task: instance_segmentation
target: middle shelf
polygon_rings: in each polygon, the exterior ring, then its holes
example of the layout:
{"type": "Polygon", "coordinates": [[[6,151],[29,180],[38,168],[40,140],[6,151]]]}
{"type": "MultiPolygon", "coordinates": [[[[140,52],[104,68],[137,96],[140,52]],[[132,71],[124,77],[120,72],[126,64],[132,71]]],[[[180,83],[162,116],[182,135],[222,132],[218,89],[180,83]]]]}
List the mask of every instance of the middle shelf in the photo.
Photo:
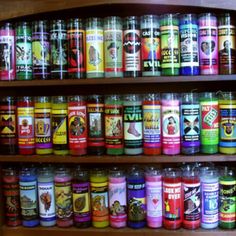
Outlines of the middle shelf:
{"type": "Polygon", "coordinates": [[[69,156],[71,155],[66,156],[48,155],[43,156],[37,155],[28,155],[30,156],[22,155],[0,155],[0,162],[10,162],[12,163],[17,162],[46,163],[67,163],[90,164],[90,163],[97,164],[104,164],[102,163],[111,164],[128,164],[137,163],[143,164],[148,163],[152,164],[165,163],[179,163],[184,162],[188,163],[195,162],[236,162],[236,155],[226,155],[222,154],[208,155],[199,154],[197,155],[192,155],[190,156],[184,155],[166,156],[168,155],[148,156],[145,155],[131,156],[126,155],[122,156],[113,156],[107,155],[97,156],[93,155],[81,156],[69,156]]]}

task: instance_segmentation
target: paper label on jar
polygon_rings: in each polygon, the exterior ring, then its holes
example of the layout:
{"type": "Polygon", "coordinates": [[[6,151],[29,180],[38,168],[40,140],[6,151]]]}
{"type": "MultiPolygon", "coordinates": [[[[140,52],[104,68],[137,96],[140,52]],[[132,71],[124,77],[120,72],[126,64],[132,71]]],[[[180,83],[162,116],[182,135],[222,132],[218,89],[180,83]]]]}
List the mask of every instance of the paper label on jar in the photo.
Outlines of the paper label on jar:
{"type": "Polygon", "coordinates": [[[126,222],[127,218],[127,212],[126,214],[127,209],[126,190],[126,183],[125,181],[122,183],[109,183],[109,202],[110,216],[110,220],[113,222],[126,222]]]}
{"type": "Polygon", "coordinates": [[[201,202],[200,183],[195,183],[191,184],[183,182],[184,196],[184,220],[189,221],[194,221],[199,220],[201,216],[200,214],[201,210],[200,208],[201,202]]]}
{"type": "Polygon", "coordinates": [[[37,192],[37,183],[36,181],[24,182],[20,181],[19,183],[20,189],[20,194],[21,212],[22,216],[24,220],[30,220],[37,219],[38,215],[38,211],[37,192]]]}
{"type": "Polygon", "coordinates": [[[195,104],[187,105],[183,104],[182,106],[181,104],[181,130],[182,146],[187,147],[200,146],[200,110],[199,105],[193,105],[195,104]]]}
{"type": "Polygon", "coordinates": [[[109,217],[108,200],[108,184],[107,182],[101,183],[93,183],[92,181],[91,186],[91,195],[92,213],[92,221],[94,222],[109,221],[109,217]]]}
{"type": "Polygon", "coordinates": [[[236,105],[221,105],[219,106],[220,112],[220,144],[218,144],[222,147],[236,147],[236,105]]]}
{"type": "Polygon", "coordinates": [[[66,219],[71,217],[73,213],[72,196],[71,182],[55,182],[55,196],[56,212],[56,216],[60,219],[66,219]]]}
{"type": "Polygon", "coordinates": [[[154,218],[162,217],[162,183],[163,182],[159,181],[154,182],[146,181],[146,190],[147,208],[147,217],[156,217],[154,218]]]}
{"type": "Polygon", "coordinates": [[[167,220],[173,221],[176,220],[180,220],[181,218],[182,205],[181,192],[181,183],[182,182],[173,184],[163,182],[163,192],[164,210],[164,218],[167,220]]]}
{"type": "Polygon", "coordinates": [[[201,144],[206,145],[217,145],[219,141],[219,123],[218,119],[219,115],[218,108],[218,103],[217,101],[215,102],[202,102],[200,103],[201,107],[201,144]]]}
{"type": "Polygon", "coordinates": [[[218,182],[206,183],[202,181],[202,187],[201,185],[202,191],[202,215],[201,219],[202,223],[210,224],[217,223],[218,221],[219,213],[218,213],[219,193],[219,184],[218,182]]]}
{"type": "Polygon", "coordinates": [[[72,185],[73,191],[73,206],[74,218],[76,222],[84,222],[89,221],[91,220],[90,205],[90,186],[89,182],[82,182],[80,183],[76,183],[72,185]]]}
{"type": "Polygon", "coordinates": [[[130,72],[136,71],[140,71],[141,69],[141,47],[140,30],[124,30],[124,40],[123,44],[124,48],[124,71],[132,71],[130,72]]]}
{"type": "Polygon", "coordinates": [[[143,105],[143,129],[144,147],[156,147],[161,145],[161,117],[160,113],[161,113],[160,109],[160,105],[143,105]]]}
{"type": "Polygon", "coordinates": [[[86,30],[86,67],[87,73],[94,72],[99,73],[103,73],[104,71],[104,51],[103,45],[104,41],[103,30],[97,29],[95,30],[86,30]]]}
{"type": "Polygon", "coordinates": [[[106,147],[109,148],[122,148],[123,146],[123,110],[121,105],[105,105],[105,133],[106,147]]]}
{"type": "Polygon", "coordinates": [[[39,213],[41,220],[46,221],[51,221],[56,219],[55,201],[54,184],[53,182],[38,182],[38,190],[39,208],[39,213]]]}
{"type": "Polygon", "coordinates": [[[127,192],[128,198],[127,196],[128,206],[128,220],[131,221],[140,221],[145,220],[146,216],[146,202],[145,187],[145,183],[129,183],[127,184],[127,188],[128,194],[127,192]]]}

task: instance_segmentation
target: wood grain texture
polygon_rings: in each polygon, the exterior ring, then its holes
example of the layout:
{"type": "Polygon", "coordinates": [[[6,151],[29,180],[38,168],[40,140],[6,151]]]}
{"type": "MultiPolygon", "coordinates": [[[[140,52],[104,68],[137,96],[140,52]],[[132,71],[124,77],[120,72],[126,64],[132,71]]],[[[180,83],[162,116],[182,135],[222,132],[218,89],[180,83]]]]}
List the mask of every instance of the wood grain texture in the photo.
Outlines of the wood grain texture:
{"type": "Polygon", "coordinates": [[[130,156],[126,155],[120,156],[111,156],[107,155],[99,156],[80,156],[82,157],[76,156],[63,156],[47,155],[43,156],[35,155],[29,156],[17,155],[13,156],[9,155],[0,155],[0,162],[7,163],[15,163],[19,162],[24,163],[60,163],[95,164],[95,163],[102,164],[130,164],[134,163],[143,164],[153,163],[151,164],[166,163],[173,163],[190,162],[188,163],[195,162],[236,162],[236,155],[225,155],[221,154],[211,155],[202,155],[198,155],[186,156],[187,155],[166,156],[168,155],[150,156],[141,155],[135,156],[130,156]]]}
{"type": "MultiPolygon", "coordinates": [[[[146,0],[145,2],[142,0],[81,0],[72,0],[68,1],[64,0],[11,0],[5,1],[7,0],[0,0],[0,6],[1,10],[0,15],[0,20],[4,20],[13,18],[41,13],[63,10],[81,7],[96,6],[104,5],[121,4],[139,4],[162,5],[166,6],[167,13],[169,8],[177,6],[177,9],[181,9],[181,6],[189,6],[205,8],[209,8],[231,10],[236,10],[236,1],[232,0],[225,1],[205,0],[206,1],[200,0],[146,0]]],[[[157,11],[158,13],[158,6],[157,11]]]]}
{"type": "Polygon", "coordinates": [[[73,227],[71,228],[65,229],[53,227],[52,228],[48,227],[48,228],[44,227],[28,228],[19,227],[13,228],[5,227],[4,225],[3,230],[3,236],[40,236],[44,235],[57,236],[66,236],[64,235],[77,236],[79,235],[84,236],[89,236],[93,235],[100,236],[108,235],[109,234],[113,236],[151,236],[155,235],[170,236],[170,235],[177,236],[187,236],[191,235],[202,236],[223,236],[221,235],[230,236],[235,236],[235,230],[217,230],[219,229],[213,230],[205,230],[201,229],[193,231],[181,229],[179,230],[173,230],[171,231],[163,229],[149,229],[147,228],[135,230],[130,228],[116,229],[109,228],[101,229],[90,228],[86,229],[77,229],[73,227]]]}

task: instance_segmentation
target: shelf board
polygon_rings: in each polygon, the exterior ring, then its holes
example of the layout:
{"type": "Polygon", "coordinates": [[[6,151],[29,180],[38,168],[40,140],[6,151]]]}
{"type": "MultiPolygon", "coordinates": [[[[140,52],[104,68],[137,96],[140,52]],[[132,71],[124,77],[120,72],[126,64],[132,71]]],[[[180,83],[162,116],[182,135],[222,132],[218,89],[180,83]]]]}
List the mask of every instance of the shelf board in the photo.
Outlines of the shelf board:
{"type": "Polygon", "coordinates": [[[148,5],[156,5],[158,10],[158,5],[162,5],[166,6],[167,10],[174,7],[175,8],[180,9],[187,6],[193,7],[210,8],[230,10],[236,10],[236,2],[233,0],[224,1],[220,1],[204,0],[206,1],[198,0],[149,0],[145,1],[141,0],[83,0],[74,0],[66,1],[58,0],[54,1],[50,0],[39,0],[35,1],[27,0],[9,0],[7,1],[1,1],[1,9],[0,20],[10,19],[17,17],[49,12],[77,8],[96,6],[105,6],[113,4],[124,4],[124,8],[126,4],[141,4],[141,8],[143,4],[148,5]]]}
{"type": "Polygon", "coordinates": [[[195,82],[197,83],[201,82],[214,81],[236,81],[236,75],[201,75],[197,76],[170,76],[148,77],[126,78],[109,78],[87,79],[75,79],[53,80],[42,80],[20,81],[0,81],[0,87],[28,87],[61,86],[84,86],[88,85],[90,86],[103,85],[108,84],[106,85],[133,84],[139,84],[170,83],[168,82],[177,83],[182,82],[187,83],[191,83],[195,82]]]}
{"type": "Polygon", "coordinates": [[[45,156],[35,155],[28,156],[22,155],[0,155],[0,162],[7,163],[29,163],[27,162],[36,163],[66,163],[89,164],[130,164],[134,163],[141,164],[150,163],[154,164],[163,163],[174,163],[189,162],[187,163],[196,162],[236,162],[236,155],[225,155],[221,154],[211,155],[206,155],[198,154],[200,155],[185,156],[187,155],[166,156],[168,155],[150,156],[141,155],[137,156],[130,156],[126,155],[120,156],[111,156],[107,155],[99,156],[69,156],[71,155],[66,156],[46,155],[45,156]]]}
{"type": "Polygon", "coordinates": [[[162,229],[150,229],[146,228],[140,229],[129,229],[131,228],[115,229],[109,227],[102,229],[96,229],[92,227],[85,229],[80,229],[73,227],[69,228],[47,227],[49,228],[43,227],[30,228],[18,227],[13,228],[2,226],[3,236],[32,236],[32,235],[36,236],[40,236],[43,234],[53,236],[64,236],[67,232],[71,236],[76,236],[80,235],[85,236],[89,236],[94,235],[99,236],[103,236],[107,233],[113,236],[152,236],[155,234],[162,236],[168,236],[172,234],[176,236],[187,236],[191,235],[208,236],[219,236],[224,235],[231,236],[235,236],[235,230],[223,230],[219,229],[209,230],[199,229],[194,231],[182,229],[176,230],[171,230],[173,231],[162,229]]]}

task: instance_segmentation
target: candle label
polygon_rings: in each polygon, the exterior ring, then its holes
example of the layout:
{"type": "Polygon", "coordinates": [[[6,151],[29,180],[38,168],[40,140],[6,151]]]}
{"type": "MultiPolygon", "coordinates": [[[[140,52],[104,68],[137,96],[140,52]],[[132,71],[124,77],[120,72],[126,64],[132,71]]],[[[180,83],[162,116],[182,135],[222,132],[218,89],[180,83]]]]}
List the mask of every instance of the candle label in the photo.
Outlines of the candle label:
{"type": "Polygon", "coordinates": [[[187,24],[185,25],[180,25],[180,48],[181,52],[180,57],[181,67],[188,67],[199,66],[198,44],[198,26],[194,24],[187,24]]]}
{"type": "Polygon", "coordinates": [[[104,36],[105,44],[104,42],[105,56],[105,72],[123,72],[123,63],[122,65],[123,49],[122,30],[105,30],[104,32],[104,36]]]}
{"type": "Polygon", "coordinates": [[[110,217],[110,221],[116,223],[122,222],[126,222],[127,218],[127,212],[126,214],[127,209],[126,190],[126,181],[125,181],[121,183],[113,183],[109,182],[109,201],[110,217]]]}
{"type": "Polygon", "coordinates": [[[9,139],[11,139],[11,143],[16,144],[17,140],[16,133],[16,106],[6,106],[2,105],[1,107],[0,105],[0,136],[1,140],[0,141],[2,145],[9,145],[9,139]]]}
{"type": "Polygon", "coordinates": [[[58,29],[52,30],[51,29],[50,35],[51,45],[50,43],[51,49],[51,74],[58,73],[66,73],[67,71],[67,35],[66,30],[59,28],[63,27],[61,23],[58,23],[58,29]]]}
{"type": "Polygon", "coordinates": [[[142,67],[144,72],[149,71],[160,71],[161,69],[161,64],[160,35],[160,30],[156,28],[152,28],[154,29],[142,29],[142,37],[141,41],[142,49],[142,67]]]}
{"type": "Polygon", "coordinates": [[[124,106],[124,143],[126,148],[141,148],[143,140],[142,142],[143,137],[142,126],[143,119],[142,114],[142,106],[140,105],[136,105],[138,106],[124,106]]]}
{"type": "Polygon", "coordinates": [[[200,182],[196,183],[191,183],[193,184],[183,182],[184,196],[184,220],[189,221],[195,221],[199,220],[201,215],[200,216],[201,208],[200,210],[201,204],[201,199],[200,186],[200,182]]]}
{"type": "Polygon", "coordinates": [[[175,148],[179,147],[180,143],[180,138],[179,119],[179,106],[162,106],[162,120],[163,128],[162,126],[163,132],[162,131],[163,137],[163,148],[175,148]]]}
{"type": "Polygon", "coordinates": [[[38,218],[38,211],[37,204],[38,206],[37,199],[37,182],[35,181],[25,182],[21,181],[19,182],[20,190],[20,196],[21,212],[22,218],[27,221],[34,220],[38,218]]]}
{"type": "Polygon", "coordinates": [[[127,196],[128,204],[128,220],[131,221],[137,222],[142,221],[144,221],[146,217],[146,202],[145,187],[145,183],[141,182],[139,183],[128,183],[127,187],[128,191],[128,198],[127,196]]]}
{"type": "MultiPolygon", "coordinates": [[[[19,185],[16,178],[15,182],[10,182],[12,183],[6,182],[4,182],[3,185],[3,193],[5,200],[5,215],[7,219],[7,224],[10,225],[16,225],[20,224],[20,202],[19,185]]],[[[9,178],[5,176],[4,178],[8,179],[6,178],[9,178]]],[[[8,176],[11,178],[13,177],[8,176]]]]}
{"type": "Polygon", "coordinates": [[[219,141],[219,133],[218,108],[218,103],[217,101],[215,102],[202,102],[200,103],[201,107],[201,144],[204,145],[217,145],[219,141]]]}
{"type": "Polygon", "coordinates": [[[18,140],[19,148],[34,148],[35,141],[34,134],[34,108],[32,107],[19,107],[17,108],[18,122],[18,140]]]}
{"type": "Polygon", "coordinates": [[[106,148],[123,148],[123,107],[120,105],[105,105],[105,126],[106,148]]]}
{"type": "Polygon", "coordinates": [[[91,191],[92,217],[92,221],[95,222],[100,222],[109,221],[108,199],[108,184],[107,182],[101,183],[97,183],[91,182],[91,191]]]}
{"type": "Polygon", "coordinates": [[[60,110],[52,110],[52,120],[53,138],[53,144],[57,145],[66,144],[67,144],[68,140],[67,133],[67,122],[68,124],[67,110],[62,109],[60,110]]]}
{"type": "Polygon", "coordinates": [[[220,199],[220,209],[219,207],[220,215],[220,221],[223,223],[235,223],[236,217],[235,209],[236,193],[236,181],[228,181],[220,180],[220,193],[219,191],[220,199]]]}
{"type": "Polygon", "coordinates": [[[124,52],[124,71],[132,71],[130,72],[137,71],[141,71],[141,53],[140,51],[141,47],[140,30],[124,30],[124,40],[123,44],[124,52]]]}
{"type": "Polygon", "coordinates": [[[218,38],[217,27],[209,26],[199,26],[199,44],[200,50],[199,54],[200,56],[200,60],[201,72],[203,72],[211,74],[218,74],[218,38]]]}
{"type": "Polygon", "coordinates": [[[42,221],[52,221],[56,220],[55,201],[54,186],[54,182],[38,182],[38,190],[39,208],[39,215],[42,221]]]}
{"type": "Polygon", "coordinates": [[[219,146],[227,148],[236,147],[236,127],[235,129],[236,121],[236,105],[221,105],[219,106],[220,112],[220,141],[219,146]]]}
{"type": "Polygon", "coordinates": [[[162,183],[160,180],[158,181],[153,182],[146,180],[146,191],[147,209],[147,216],[149,220],[155,220],[155,221],[159,218],[160,222],[163,214],[162,213],[162,203],[163,205],[162,196],[162,183]]]}
{"type": "Polygon", "coordinates": [[[43,32],[33,32],[32,35],[32,47],[33,67],[33,74],[36,75],[41,76],[44,78],[45,75],[49,75],[50,71],[50,38],[49,33],[45,32],[41,31],[43,32]]]}
{"type": "Polygon", "coordinates": [[[35,132],[36,148],[43,149],[48,148],[52,148],[51,129],[51,109],[39,109],[35,108],[35,132]]]}
{"type": "Polygon", "coordinates": [[[180,66],[180,61],[179,56],[180,58],[179,47],[179,28],[178,26],[171,25],[167,26],[161,26],[161,66],[163,69],[175,67],[173,68],[179,68],[180,66]]]}
{"type": "Polygon", "coordinates": [[[89,182],[85,182],[81,183],[77,183],[72,185],[73,191],[73,206],[74,218],[75,222],[86,222],[91,221],[90,204],[90,186],[89,182]]]}
{"type": "Polygon", "coordinates": [[[235,37],[236,33],[235,30],[235,26],[228,25],[218,26],[218,30],[219,48],[219,62],[221,66],[231,66],[236,64],[236,52],[235,37]]]}
{"type": "Polygon", "coordinates": [[[68,49],[68,72],[71,73],[85,72],[85,51],[84,53],[85,47],[85,32],[86,31],[82,30],[71,29],[67,31],[68,49]]]}
{"type": "Polygon", "coordinates": [[[160,122],[161,117],[160,110],[160,105],[143,105],[143,129],[144,147],[151,148],[160,147],[161,145],[161,126],[160,122]]]}
{"type": "Polygon", "coordinates": [[[14,80],[16,71],[15,70],[15,45],[14,30],[10,30],[8,33],[8,30],[0,30],[0,53],[1,57],[0,64],[0,79],[3,80],[14,80]]]}
{"type": "Polygon", "coordinates": [[[72,197],[71,181],[65,182],[56,182],[55,180],[55,198],[56,214],[57,218],[64,220],[66,220],[72,217],[73,212],[72,197]]]}
{"type": "Polygon", "coordinates": [[[87,73],[103,73],[104,71],[104,52],[103,43],[104,41],[103,30],[99,29],[94,30],[90,29],[92,30],[86,30],[86,67],[87,73]]]}
{"type": "Polygon", "coordinates": [[[193,105],[195,104],[187,105],[183,104],[182,106],[181,104],[181,132],[182,142],[182,146],[187,147],[200,146],[200,127],[199,120],[200,122],[199,109],[199,105],[193,105]]]}
{"type": "Polygon", "coordinates": [[[167,220],[173,221],[176,220],[180,220],[181,218],[182,205],[181,192],[181,183],[182,182],[173,184],[163,182],[163,192],[164,210],[164,218],[167,220]]]}
{"type": "Polygon", "coordinates": [[[103,146],[105,145],[104,132],[104,126],[103,128],[104,122],[104,104],[89,104],[87,105],[88,111],[88,123],[89,125],[88,130],[88,134],[89,146],[103,146]]]}
{"type": "Polygon", "coordinates": [[[202,215],[201,219],[202,223],[211,224],[217,223],[218,221],[219,214],[218,212],[219,192],[219,184],[218,182],[212,183],[207,183],[203,182],[201,183],[202,185],[202,215]]]}
{"type": "Polygon", "coordinates": [[[87,119],[86,114],[87,116],[86,106],[81,105],[75,106],[70,106],[70,104],[69,103],[68,109],[69,129],[69,145],[70,149],[78,149],[87,148],[87,119]]]}
{"type": "MultiPolygon", "coordinates": [[[[32,75],[32,64],[33,66],[32,57],[32,38],[29,32],[27,35],[27,31],[31,30],[30,29],[28,25],[25,29],[23,28],[20,29],[20,31],[22,31],[22,34],[16,36],[16,70],[17,76],[23,76],[27,79],[30,79],[32,75]]],[[[18,32],[19,30],[19,29],[17,30],[18,32]]]]}

